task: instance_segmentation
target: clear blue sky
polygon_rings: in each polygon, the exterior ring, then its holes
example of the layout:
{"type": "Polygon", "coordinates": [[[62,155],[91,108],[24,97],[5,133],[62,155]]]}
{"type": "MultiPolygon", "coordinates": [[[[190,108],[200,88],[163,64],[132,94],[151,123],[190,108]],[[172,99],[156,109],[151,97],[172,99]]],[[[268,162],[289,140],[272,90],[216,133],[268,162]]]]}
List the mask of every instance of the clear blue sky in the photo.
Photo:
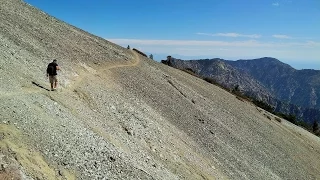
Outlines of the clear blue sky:
{"type": "Polygon", "coordinates": [[[210,58],[217,57],[235,60],[245,58],[274,57],[297,68],[307,68],[320,69],[320,0],[198,0],[113,0],[57,0],[53,1],[35,0],[24,0],[28,3],[64,21],[123,46],[128,46],[139,48],[143,51],[155,54],[156,57],[169,55],[191,58],[203,57],[210,58]]]}

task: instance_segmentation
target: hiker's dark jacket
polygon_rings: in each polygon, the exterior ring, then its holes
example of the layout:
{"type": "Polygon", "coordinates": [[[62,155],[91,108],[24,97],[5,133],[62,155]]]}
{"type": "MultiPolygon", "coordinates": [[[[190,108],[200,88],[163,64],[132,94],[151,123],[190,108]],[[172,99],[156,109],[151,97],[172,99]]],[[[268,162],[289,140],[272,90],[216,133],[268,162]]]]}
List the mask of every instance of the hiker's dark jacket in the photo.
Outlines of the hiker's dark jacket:
{"type": "Polygon", "coordinates": [[[49,64],[47,70],[47,74],[48,72],[49,76],[53,76],[57,75],[57,68],[58,64],[53,62],[49,64]]]}

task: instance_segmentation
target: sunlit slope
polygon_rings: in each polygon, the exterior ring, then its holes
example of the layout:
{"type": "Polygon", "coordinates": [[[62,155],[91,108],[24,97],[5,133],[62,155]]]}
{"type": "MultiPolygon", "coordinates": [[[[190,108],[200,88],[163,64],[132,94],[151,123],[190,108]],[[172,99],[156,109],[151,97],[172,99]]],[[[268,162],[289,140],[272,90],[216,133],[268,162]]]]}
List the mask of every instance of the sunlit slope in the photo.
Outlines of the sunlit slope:
{"type": "Polygon", "coordinates": [[[291,124],[284,120],[280,123],[275,120],[275,116],[261,109],[254,106],[248,102],[240,100],[226,91],[197,78],[183,72],[157,63],[147,59],[138,69],[122,69],[116,72],[118,80],[127,91],[130,94],[141,99],[147,104],[157,110],[164,117],[174,125],[196,141],[201,149],[205,150],[207,157],[214,161],[213,165],[223,171],[229,178],[236,179],[242,178],[257,179],[315,179],[319,178],[319,157],[319,138],[309,133],[302,129],[291,124]],[[130,77],[130,81],[126,80],[130,77]]]}
{"type": "Polygon", "coordinates": [[[19,1],[6,1],[1,4],[0,22],[1,48],[0,60],[1,85],[0,90],[1,106],[0,110],[1,124],[1,161],[2,165],[1,178],[19,177],[23,178],[56,179],[71,179],[76,177],[80,179],[99,179],[103,178],[116,179],[200,179],[205,176],[211,179],[218,176],[216,172],[211,171],[210,163],[200,154],[195,153],[196,143],[164,119],[161,124],[158,120],[163,117],[142,102],[133,102],[124,98],[121,89],[113,79],[111,69],[133,68],[139,64],[140,60],[137,54],[61,22],[19,1]],[[49,86],[45,74],[46,65],[53,59],[58,59],[58,63],[62,69],[59,75],[60,86],[57,92],[50,92],[46,90],[49,86]],[[164,161],[168,158],[175,158],[178,163],[167,165],[164,161]],[[164,149],[162,154],[158,152],[159,158],[154,158],[150,152],[157,152],[157,148],[164,149]],[[177,148],[173,144],[180,147],[181,151],[177,148]],[[186,145],[181,139],[188,142],[186,145]],[[198,160],[194,162],[196,156],[198,160]]]}
{"type": "Polygon", "coordinates": [[[320,165],[319,139],[311,134],[284,121],[280,123],[274,120],[273,116],[255,107],[249,103],[240,100],[223,90],[185,73],[145,58],[130,50],[125,49],[55,19],[17,0],[13,0],[0,3],[0,84],[0,178],[43,179],[217,179],[319,179],[320,165]],[[54,58],[58,59],[58,63],[63,70],[59,74],[60,87],[56,93],[45,90],[49,87],[45,74],[46,65],[54,58]]]}
{"type": "Polygon", "coordinates": [[[106,63],[123,62],[133,59],[131,55],[126,52],[121,48],[102,39],[89,34],[83,31],[60,21],[36,9],[25,4],[18,0],[10,0],[1,2],[0,6],[1,10],[0,15],[0,45],[1,51],[0,56],[1,60],[0,62],[1,84],[7,84],[0,87],[0,92],[9,92],[20,89],[23,86],[29,86],[29,80],[36,81],[42,85],[47,82],[45,75],[46,65],[54,59],[58,59],[58,63],[62,68],[60,75],[60,79],[63,86],[67,86],[70,82],[74,78],[89,67],[100,67],[106,63]]]}

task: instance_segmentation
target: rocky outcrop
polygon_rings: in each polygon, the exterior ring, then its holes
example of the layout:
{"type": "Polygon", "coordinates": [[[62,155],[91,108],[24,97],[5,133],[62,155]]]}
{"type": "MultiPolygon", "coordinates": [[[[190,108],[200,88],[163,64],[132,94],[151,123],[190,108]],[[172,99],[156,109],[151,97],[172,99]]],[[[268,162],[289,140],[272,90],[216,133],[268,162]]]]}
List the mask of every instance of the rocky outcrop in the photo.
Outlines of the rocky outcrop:
{"type": "Polygon", "coordinates": [[[133,52],[134,51],[145,57],[148,57],[146,54],[135,48],[133,48],[133,52]]]}

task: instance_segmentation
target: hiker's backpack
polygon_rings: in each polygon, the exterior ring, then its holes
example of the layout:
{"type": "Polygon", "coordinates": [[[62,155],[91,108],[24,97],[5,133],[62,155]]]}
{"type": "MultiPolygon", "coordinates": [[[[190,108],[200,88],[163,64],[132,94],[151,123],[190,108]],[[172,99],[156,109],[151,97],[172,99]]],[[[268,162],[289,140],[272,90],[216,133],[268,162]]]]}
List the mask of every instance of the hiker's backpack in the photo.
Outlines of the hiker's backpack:
{"type": "Polygon", "coordinates": [[[55,68],[53,64],[50,63],[47,68],[47,74],[51,75],[51,76],[55,75],[54,72],[55,72],[55,68]]]}

